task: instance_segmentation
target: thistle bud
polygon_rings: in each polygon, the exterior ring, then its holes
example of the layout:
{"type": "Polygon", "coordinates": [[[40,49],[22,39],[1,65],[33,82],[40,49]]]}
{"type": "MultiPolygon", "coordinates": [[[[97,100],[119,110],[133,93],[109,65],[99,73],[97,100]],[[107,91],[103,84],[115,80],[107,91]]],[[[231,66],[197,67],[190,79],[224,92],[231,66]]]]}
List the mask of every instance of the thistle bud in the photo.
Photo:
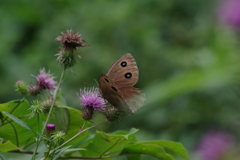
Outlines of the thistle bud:
{"type": "Polygon", "coordinates": [[[46,127],[46,134],[48,137],[52,136],[55,131],[56,133],[55,127],[57,127],[53,124],[47,124],[46,127]]]}
{"type": "Polygon", "coordinates": [[[56,147],[60,145],[64,142],[65,133],[61,131],[57,131],[59,132],[54,132],[54,133],[51,137],[53,141],[52,141],[55,146],[56,147]]]}
{"type": "Polygon", "coordinates": [[[19,92],[20,94],[26,96],[28,93],[28,87],[25,83],[25,82],[19,80],[19,81],[16,82],[14,88],[15,86],[15,91],[19,92]]]}
{"type": "Polygon", "coordinates": [[[37,101],[33,101],[31,107],[28,109],[31,111],[31,115],[30,118],[31,118],[42,113],[41,105],[39,101],[35,100],[37,101]]]}

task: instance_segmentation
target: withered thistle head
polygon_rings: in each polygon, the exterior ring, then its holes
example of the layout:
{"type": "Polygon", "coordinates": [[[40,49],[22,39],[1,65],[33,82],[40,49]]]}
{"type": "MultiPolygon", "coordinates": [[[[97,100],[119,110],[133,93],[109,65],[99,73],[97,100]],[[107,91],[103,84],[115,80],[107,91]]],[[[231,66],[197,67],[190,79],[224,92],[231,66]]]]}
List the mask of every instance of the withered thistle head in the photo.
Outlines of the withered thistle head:
{"type": "Polygon", "coordinates": [[[110,107],[110,106],[106,108],[103,113],[106,117],[108,121],[113,122],[119,121],[128,115],[127,114],[127,113],[123,111],[121,111],[114,107],[110,107]]]}
{"type": "Polygon", "coordinates": [[[72,30],[67,30],[66,33],[61,32],[61,36],[58,36],[56,39],[56,41],[61,42],[63,45],[60,46],[60,52],[55,56],[58,56],[57,61],[58,61],[60,65],[62,65],[65,69],[68,68],[72,67],[76,62],[76,57],[77,55],[80,59],[80,55],[78,55],[78,52],[77,47],[84,47],[88,45],[84,44],[85,40],[82,38],[80,33],[76,33],[72,30]]]}
{"type": "MultiPolygon", "coordinates": [[[[44,114],[45,113],[49,113],[51,106],[53,102],[53,97],[49,97],[51,98],[45,98],[45,99],[41,101],[41,108],[44,114]]],[[[54,107],[56,107],[56,104],[54,104],[54,107]]]]}

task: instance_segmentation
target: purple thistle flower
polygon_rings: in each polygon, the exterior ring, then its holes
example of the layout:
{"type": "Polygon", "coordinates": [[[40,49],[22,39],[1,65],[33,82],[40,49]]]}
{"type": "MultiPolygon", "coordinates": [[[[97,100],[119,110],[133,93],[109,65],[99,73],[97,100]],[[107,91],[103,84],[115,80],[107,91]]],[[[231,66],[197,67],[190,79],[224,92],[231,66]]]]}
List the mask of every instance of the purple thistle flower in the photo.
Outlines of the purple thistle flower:
{"type": "Polygon", "coordinates": [[[201,140],[197,150],[200,155],[201,159],[208,160],[216,160],[222,156],[233,144],[233,137],[227,133],[223,132],[218,132],[214,131],[216,132],[210,132],[203,136],[203,137],[201,140]]]}
{"type": "Polygon", "coordinates": [[[106,105],[105,106],[106,102],[100,95],[99,90],[100,89],[96,88],[93,87],[88,90],[85,88],[82,90],[81,88],[79,94],[77,93],[79,100],[80,98],[81,104],[81,105],[85,107],[84,112],[83,110],[82,118],[84,118],[86,120],[90,120],[92,117],[94,109],[95,110],[99,111],[103,111],[105,109],[106,105]]]}
{"type": "Polygon", "coordinates": [[[55,129],[56,126],[53,124],[47,124],[46,126],[46,130],[47,136],[51,136],[56,130],[55,129]]]}
{"type": "Polygon", "coordinates": [[[54,78],[50,73],[46,73],[45,70],[45,68],[41,69],[40,70],[40,74],[36,76],[36,78],[38,82],[38,86],[43,89],[46,89],[53,90],[57,87],[55,87],[56,83],[54,80],[54,78]]]}
{"type": "Polygon", "coordinates": [[[218,14],[218,16],[219,20],[225,24],[234,28],[240,28],[240,0],[225,0],[221,3],[220,3],[217,14],[218,14]]]}
{"type": "Polygon", "coordinates": [[[93,87],[88,90],[86,88],[82,89],[84,90],[80,89],[80,93],[78,94],[77,92],[77,94],[79,98],[82,103],[80,104],[83,106],[87,106],[91,107],[95,110],[99,110],[100,111],[104,110],[104,109],[106,106],[106,102],[100,95],[99,90],[100,89],[96,88],[93,87]]]}

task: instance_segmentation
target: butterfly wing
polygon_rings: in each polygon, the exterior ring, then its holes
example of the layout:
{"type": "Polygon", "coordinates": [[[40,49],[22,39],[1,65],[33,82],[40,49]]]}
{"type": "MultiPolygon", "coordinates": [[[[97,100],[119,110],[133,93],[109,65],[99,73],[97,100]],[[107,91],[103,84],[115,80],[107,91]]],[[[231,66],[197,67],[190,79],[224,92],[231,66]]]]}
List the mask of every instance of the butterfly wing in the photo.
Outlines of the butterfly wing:
{"type": "Polygon", "coordinates": [[[121,92],[118,87],[118,86],[115,85],[107,75],[103,74],[101,75],[100,76],[98,80],[99,86],[99,87],[101,91],[103,98],[107,100],[110,104],[117,108],[121,111],[124,111],[128,113],[131,112],[128,108],[128,104],[126,102],[123,98],[123,96],[121,92]]]}
{"type": "Polygon", "coordinates": [[[131,115],[132,114],[138,110],[141,106],[143,106],[145,98],[145,94],[141,93],[141,90],[137,88],[135,88],[132,86],[126,86],[128,87],[120,88],[119,88],[122,93],[123,98],[126,102],[131,111],[131,115]]]}
{"type": "Polygon", "coordinates": [[[137,65],[135,60],[132,55],[128,53],[119,58],[110,68],[106,75],[118,86],[124,86],[128,85],[132,86],[136,84],[138,80],[139,74],[137,65]]]}
{"type": "Polygon", "coordinates": [[[137,83],[139,74],[137,65],[135,60],[132,55],[128,53],[119,58],[110,68],[106,75],[104,74],[100,76],[98,81],[100,89],[102,92],[103,97],[108,100],[108,102],[120,110],[124,111],[130,114],[132,114],[136,111],[142,106],[145,99],[145,95],[141,93],[140,94],[141,90],[133,87],[133,85],[137,83]]]}

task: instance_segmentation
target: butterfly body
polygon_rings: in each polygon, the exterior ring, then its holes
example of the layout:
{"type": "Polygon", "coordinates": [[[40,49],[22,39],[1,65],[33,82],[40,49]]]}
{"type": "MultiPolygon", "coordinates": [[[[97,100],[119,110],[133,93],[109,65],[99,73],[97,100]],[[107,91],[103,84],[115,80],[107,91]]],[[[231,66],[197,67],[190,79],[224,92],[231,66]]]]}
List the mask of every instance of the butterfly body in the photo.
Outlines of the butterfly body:
{"type": "Polygon", "coordinates": [[[135,60],[132,55],[128,53],[119,58],[110,68],[106,75],[104,74],[100,75],[99,80],[98,78],[99,87],[102,93],[103,98],[104,98],[109,101],[108,102],[121,111],[123,111],[127,113],[132,114],[136,111],[142,106],[145,99],[145,95],[141,93],[141,90],[132,86],[137,83],[139,74],[138,72],[138,68],[135,60]]]}

